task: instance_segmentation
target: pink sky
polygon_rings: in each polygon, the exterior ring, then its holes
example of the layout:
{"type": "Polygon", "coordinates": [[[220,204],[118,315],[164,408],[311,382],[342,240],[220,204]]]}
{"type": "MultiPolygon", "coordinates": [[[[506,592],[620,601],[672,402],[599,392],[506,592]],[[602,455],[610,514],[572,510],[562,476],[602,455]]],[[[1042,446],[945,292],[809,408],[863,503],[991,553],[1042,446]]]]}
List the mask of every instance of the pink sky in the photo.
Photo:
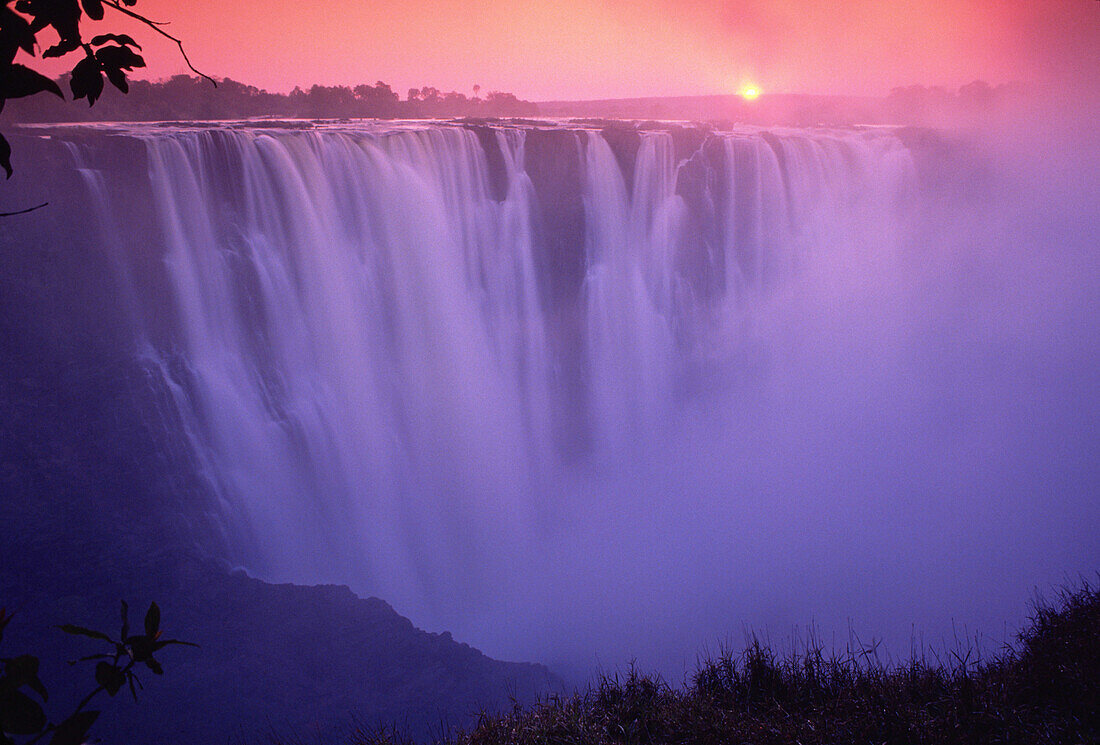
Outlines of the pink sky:
{"type": "MultiPolygon", "coordinates": [[[[353,84],[383,80],[403,94],[411,87],[429,84],[444,90],[505,90],[533,100],[731,93],[751,82],[767,92],[883,94],[898,85],[921,84],[955,87],[979,78],[992,82],[1025,81],[1057,85],[1078,72],[1092,72],[1100,55],[1100,4],[1094,0],[617,0],[406,0],[399,2],[341,0],[306,3],[287,0],[140,0],[136,8],[157,20],[171,20],[170,31],[184,39],[193,62],[203,71],[277,91],[313,84],[353,84]]],[[[156,78],[187,71],[173,45],[156,41],[148,30],[131,29],[145,47],[151,66],[146,76],[156,78]]]]}

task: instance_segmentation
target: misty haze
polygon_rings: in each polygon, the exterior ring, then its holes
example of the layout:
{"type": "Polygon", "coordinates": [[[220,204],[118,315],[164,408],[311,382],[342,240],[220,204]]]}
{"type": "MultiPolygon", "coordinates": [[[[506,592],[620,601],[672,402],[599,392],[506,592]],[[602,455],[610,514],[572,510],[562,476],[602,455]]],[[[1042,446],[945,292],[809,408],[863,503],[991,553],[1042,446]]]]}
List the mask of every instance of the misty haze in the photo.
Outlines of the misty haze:
{"type": "MultiPolygon", "coordinates": [[[[950,726],[969,742],[1086,742],[1098,734],[1095,675],[1100,635],[1100,129],[1100,4],[1084,0],[1043,3],[838,3],[827,13],[782,0],[675,4],[597,0],[480,10],[422,2],[370,10],[339,1],[320,20],[292,3],[139,2],[70,4],[80,26],[33,25],[40,8],[4,2],[3,165],[12,174],[0,188],[0,618],[4,659],[30,651],[51,696],[40,696],[24,668],[6,662],[0,741],[31,742],[41,733],[122,743],[295,741],[352,742],[541,742],[540,717],[572,716],[571,704],[537,702],[581,692],[577,742],[941,742],[937,704],[908,722],[752,739],[755,729],[691,730],[668,701],[716,703],[705,683],[740,659],[751,690],[754,639],[775,652],[775,707],[806,682],[783,655],[831,655],[885,687],[941,664],[947,690],[1008,690],[998,724],[974,723],[981,705],[962,698],[950,726]],[[605,698],[634,667],[664,696],[644,730],[613,729],[605,698]],[[1021,682],[1043,648],[1074,659],[1040,689],[1021,682]],[[120,597],[131,601],[134,631],[124,630],[113,653],[91,629],[116,629],[120,597]],[[1079,647],[1033,641],[1079,626],[1079,647]],[[195,642],[142,652],[145,637],[195,642]],[[99,668],[64,664],[106,650],[99,668]],[[79,717],[91,689],[99,719],[79,717]],[[431,28],[433,45],[405,27],[431,28]]],[[[803,719],[835,724],[840,715],[823,704],[803,719]]]]}

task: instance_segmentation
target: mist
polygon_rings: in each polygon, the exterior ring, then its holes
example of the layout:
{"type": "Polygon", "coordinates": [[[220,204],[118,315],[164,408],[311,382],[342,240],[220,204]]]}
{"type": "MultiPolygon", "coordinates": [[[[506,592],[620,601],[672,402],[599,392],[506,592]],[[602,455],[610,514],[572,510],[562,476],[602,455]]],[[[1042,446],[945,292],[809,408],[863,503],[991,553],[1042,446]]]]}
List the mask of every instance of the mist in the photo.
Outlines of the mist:
{"type": "Polygon", "coordinates": [[[1013,639],[1036,595],[1094,570],[1100,546],[1099,466],[1100,263],[1094,230],[1100,222],[1096,135],[1049,118],[957,133],[961,149],[909,195],[898,235],[818,255],[775,294],[752,302],[739,323],[722,334],[709,362],[654,438],[569,472],[555,485],[567,504],[555,527],[526,547],[508,591],[507,622],[495,618],[465,632],[505,656],[536,655],[574,670],[612,669],[634,660],[679,682],[701,654],[743,644],[751,630],[781,645],[804,642],[811,627],[830,646],[883,642],[882,654],[900,660],[916,649],[945,649],[975,642],[986,653],[1013,639]]]}

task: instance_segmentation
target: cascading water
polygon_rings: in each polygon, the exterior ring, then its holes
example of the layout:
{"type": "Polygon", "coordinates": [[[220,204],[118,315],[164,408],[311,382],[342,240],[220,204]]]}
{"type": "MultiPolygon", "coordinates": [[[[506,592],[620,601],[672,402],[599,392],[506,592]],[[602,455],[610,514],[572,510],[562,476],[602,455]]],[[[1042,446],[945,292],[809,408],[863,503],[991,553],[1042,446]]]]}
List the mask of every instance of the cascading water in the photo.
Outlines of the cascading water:
{"type": "Polygon", "coordinates": [[[0,380],[8,439],[0,471],[33,474],[18,489],[82,495],[76,505],[109,521],[136,521],[142,534],[223,557],[265,579],[341,583],[386,600],[421,627],[447,631],[498,658],[542,661],[581,675],[630,660],[678,679],[700,651],[748,625],[783,639],[794,624],[812,623],[840,645],[849,626],[903,656],[914,632],[934,645],[961,628],[982,630],[995,649],[1021,620],[1030,590],[1094,566],[1098,549],[1097,377],[1100,261],[1095,250],[1095,172],[1035,138],[1004,148],[924,130],[709,130],[671,125],[480,125],[453,123],[231,123],[215,125],[102,125],[26,129],[12,140],[22,160],[0,212],[48,200],[51,207],[0,222],[0,380]]]}
{"type": "MultiPolygon", "coordinates": [[[[908,150],[886,131],[743,131],[686,137],[683,131],[644,131],[633,142],[591,130],[488,128],[431,125],[385,129],[124,129],[114,133],[141,140],[148,160],[146,249],[116,248],[113,258],[134,315],[139,354],[172,391],[189,446],[221,500],[221,520],[237,561],[266,578],[304,582],[339,581],[388,600],[421,624],[450,627],[475,642],[518,655],[558,600],[537,598],[528,585],[556,572],[568,578],[581,554],[612,562],[625,546],[592,525],[617,512],[662,515],[685,496],[673,488],[662,506],[650,495],[633,504],[601,485],[644,479],[708,394],[744,375],[754,306],[782,298],[783,288],[810,264],[849,261],[854,252],[888,252],[894,243],[914,169],[908,150]],[[502,618],[526,618],[524,630],[500,634],[502,618]],[[149,260],[163,277],[150,288],[149,260]]],[[[116,214],[91,142],[69,146],[102,208],[104,244],[133,216],[116,214]]],[[[738,498],[731,488],[712,480],[697,499],[725,503],[738,498]]]]}

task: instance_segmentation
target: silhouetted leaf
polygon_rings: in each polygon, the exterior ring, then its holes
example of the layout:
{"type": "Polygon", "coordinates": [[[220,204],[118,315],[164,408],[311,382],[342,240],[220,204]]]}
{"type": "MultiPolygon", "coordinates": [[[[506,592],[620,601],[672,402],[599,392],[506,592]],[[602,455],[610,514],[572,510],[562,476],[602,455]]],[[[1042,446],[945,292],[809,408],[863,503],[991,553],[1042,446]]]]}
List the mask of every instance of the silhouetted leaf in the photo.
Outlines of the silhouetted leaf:
{"type": "Polygon", "coordinates": [[[125,72],[118,68],[106,67],[105,73],[109,81],[119,90],[124,93],[128,93],[129,88],[125,72]]]}
{"type": "Polygon", "coordinates": [[[102,20],[104,13],[104,9],[102,4],[102,0],[82,0],[81,4],[88,16],[94,20],[102,20]]]}
{"type": "Polygon", "coordinates": [[[151,658],[145,661],[146,666],[155,674],[162,675],[164,671],[162,666],[156,659],[151,658]]]}
{"type": "Polygon", "coordinates": [[[48,692],[44,685],[39,678],[36,676],[27,682],[27,686],[36,692],[44,702],[48,700],[48,692]]]}
{"type": "Polygon", "coordinates": [[[72,665],[78,664],[80,662],[84,662],[93,660],[104,659],[109,659],[113,657],[113,655],[107,654],[96,654],[79,658],[78,660],[70,661],[69,664],[72,665]]]}
{"type": "Polygon", "coordinates": [[[12,64],[8,68],[4,77],[0,82],[0,97],[10,99],[19,98],[47,91],[63,98],[63,96],[59,87],[53,80],[21,64],[12,64]]]}
{"type": "Polygon", "coordinates": [[[148,636],[140,635],[136,635],[126,639],[125,643],[129,646],[131,655],[134,660],[138,662],[143,662],[151,658],[154,652],[154,640],[148,636]]]}
{"type": "Polygon", "coordinates": [[[74,99],[87,98],[91,107],[101,94],[104,86],[103,77],[101,73],[99,63],[94,58],[89,56],[81,60],[73,69],[70,84],[74,99]]]}
{"type": "Polygon", "coordinates": [[[160,622],[161,616],[160,609],[154,601],[150,606],[144,620],[145,635],[151,638],[155,637],[160,628],[160,622]]]}
{"type": "Polygon", "coordinates": [[[7,64],[13,60],[17,50],[21,49],[28,54],[33,55],[34,51],[35,37],[27,20],[12,11],[4,5],[0,10],[0,62],[7,64]]]}
{"type": "Polygon", "coordinates": [[[116,695],[126,681],[126,676],[120,668],[113,664],[108,662],[99,662],[96,667],[95,675],[97,683],[103,687],[111,697],[116,695]]]}
{"type": "MultiPolygon", "coordinates": [[[[13,172],[10,160],[11,152],[10,145],[4,136],[0,134],[0,166],[5,170],[6,178],[10,178],[13,172]]],[[[9,616],[0,626],[0,637],[2,637],[2,632],[7,620],[11,620],[9,616]]]]}
{"type": "Polygon", "coordinates": [[[158,641],[153,644],[153,652],[157,651],[167,646],[174,645],[190,646],[191,647],[199,648],[198,644],[176,640],[164,640],[162,641],[158,641]]]}
{"type": "Polygon", "coordinates": [[[128,47],[118,45],[104,46],[95,52],[95,57],[105,69],[113,68],[129,70],[146,66],[143,58],[128,47]]]}
{"type": "Polygon", "coordinates": [[[76,38],[63,39],[57,44],[46,49],[42,55],[45,58],[61,57],[80,48],[80,40],[76,38]]]}
{"type": "Polygon", "coordinates": [[[30,655],[22,655],[17,657],[7,660],[5,664],[5,671],[7,676],[19,685],[24,684],[27,679],[37,676],[39,665],[39,661],[37,657],[30,655]]]}
{"type": "Polygon", "coordinates": [[[3,725],[6,732],[18,735],[32,735],[41,731],[47,725],[47,719],[40,705],[23,693],[16,690],[0,691],[0,711],[3,715],[3,725]]]}
{"type": "Polygon", "coordinates": [[[73,38],[79,38],[79,25],[81,14],[81,10],[77,0],[20,0],[16,5],[16,10],[32,16],[30,23],[32,32],[37,33],[48,26],[52,26],[59,38],[65,40],[73,38]]]}
{"type": "Polygon", "coordinates": [[[114,643],[112,639],[104,633],[71,624],[66,624],[57,627],[67,634],[76,635],[80,635],[103,640],[114,643]]]}
{"type": "Polygon", "coordinates": [[[84,711],[75,713],[59,725],[48,745],[80,745],[86,741],[87,734],[99,715],[99,711],[84,711]]]}
{"type": "Polygon", "coordinates": [[[90,43],[93,46],[100,46],[109,42],[114,42],[123,45],[132,46],[140,50],[141,46],[131,37],[125,34],[117,34],[109,33],[93,37],[90,43]]]}
{"type": "Polygon", "coordinates": [[[48,699],[48,693],[38,677],[39,659],[31,655],[23,655],[9,660],[5,663],[5,674],[10,685],[15,688],[27,686],[36,692],[44,701],[48,699]]]}

